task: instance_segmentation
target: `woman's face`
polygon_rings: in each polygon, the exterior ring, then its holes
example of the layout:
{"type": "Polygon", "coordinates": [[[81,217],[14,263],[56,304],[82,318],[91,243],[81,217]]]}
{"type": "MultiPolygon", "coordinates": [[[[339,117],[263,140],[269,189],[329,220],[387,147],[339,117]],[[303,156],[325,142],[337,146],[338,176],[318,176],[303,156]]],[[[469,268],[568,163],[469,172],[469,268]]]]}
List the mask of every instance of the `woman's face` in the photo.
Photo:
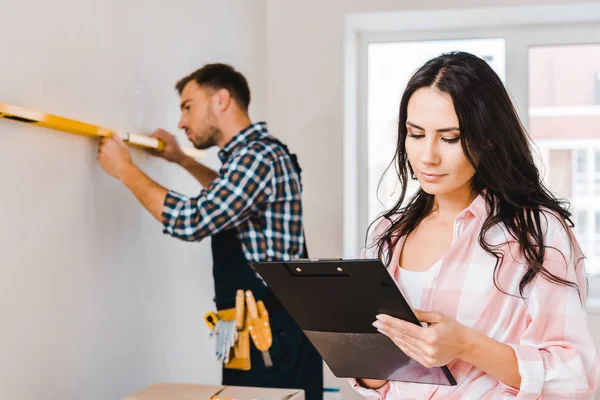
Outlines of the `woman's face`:
{"type": "Polygon", "coordinates": [[[460,194],[463,190],[467,196],[470,191],[470,184],[475,171],[462,149],[459,124],[451,97],[447,94],[433,88],[423,87],[413,93],[408,102],[406,127],[407,133],[405,144],[408,160],[423,190],[427,193],[440,196],[460,194]]]}

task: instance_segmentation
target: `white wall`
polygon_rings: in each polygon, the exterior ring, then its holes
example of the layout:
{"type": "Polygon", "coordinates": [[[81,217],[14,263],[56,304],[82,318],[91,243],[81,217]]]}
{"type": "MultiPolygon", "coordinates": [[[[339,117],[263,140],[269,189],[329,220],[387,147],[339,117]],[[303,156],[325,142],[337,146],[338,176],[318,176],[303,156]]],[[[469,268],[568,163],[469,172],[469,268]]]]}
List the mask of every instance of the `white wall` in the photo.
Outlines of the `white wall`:
{"type": "MultiPolygon", "coordinates": [[[[304,172],[304,204],[307,238],[311,257],[341,257],[343,253],[342,243],[344,226],[343,215],[343,188],[344,68],[344,15],[348,13],[378,11],[399,11],[413,9],[463,8],[495,6],[534,5],[540,4],[539,0],[427,0],[418,2],[407,0],[314,0],[292,1],[270,0],[267,6],[268,23],[267,36],[267,66],[269,74],[267,98],[268,118],[272,131],[289,144],[291,149],[297,153],[304,172]]],[[[326,380],[327,385],[341,385],[345,399],[356,397],[345,382],[337,381],[329,374],[326,380]]],[[[593,330],[600,338],[600,316],[594,315],[592,319],[593,330]]],[[[567,1],[543,1],[548,4],[577,3],[567,1]]]]}
{"type": "MultiPolygon", "coordinates": [[[[201,317],[212,307],[212,275],[209,242],[187,244],[163,235],[160,227],[119,183],[103,173],[95,161],[96,141],[0,119],[0,319],[0,398],[26,400],[117,399],[157,381],[188,382],[220,382],[220,370],[214,358],[214,348],[201,317]]],[[[148,133],[159,126],[177,132],[178,98],[173,86],[178,79],[209,61],[231,62],[249,78],[253,91],[252,117],[264,120],[266,112],[265,34],[266,0],[179,0],[171,3],[149,0],[58,0],[53,2],[0,0],[0,35],[3,41],[0,56],[0,100],[115,128],[148,133]]],[[[137,151],[134,157],[148,173],[165,185],[195,195],[200,187],[182,171],[137,151]]],[[[214,167],[218,166],[214,151],[207,160],[214,167]]]]}

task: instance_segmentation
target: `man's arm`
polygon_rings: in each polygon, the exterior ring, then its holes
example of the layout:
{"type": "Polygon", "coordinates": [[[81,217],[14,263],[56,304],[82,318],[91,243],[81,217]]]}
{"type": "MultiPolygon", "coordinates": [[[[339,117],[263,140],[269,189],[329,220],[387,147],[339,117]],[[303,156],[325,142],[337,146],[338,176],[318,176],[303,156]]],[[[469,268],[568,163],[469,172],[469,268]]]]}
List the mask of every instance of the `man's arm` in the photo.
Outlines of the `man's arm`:
{"type": "Polygon", "coordinates": [[[213,234],[237,225],[244,221],[264,202],[271,192],[271,179],[272,173],[270,161],[256,149],[249,149],[235,159],[235,168],[218,177],[196,197],[190,198],[168,190],[159,185],[143,173],[133,162],[126,146],[119,137],[101,139],[98,150],[98,160],[101,166],[107,173],[123,182],[154,217],[163,224],[165,233],[186,241],[198,241],[213,234]]]}
{"type": "Polygon", "coordinates": [[[196,161],[192,158],[186,155],[178,164],[191,174],[204,188],[208,187],[214,179],[218,177],[218,173],[212,169],[196,161]]]}
{"type": "Polygon", "coordinates": [[[183,153],[175,137],[169,133],[161,129],[157,129],[151,136],[165,143],[165,148],[161,151],[150,150],[151,153],[168,161],[178,164],[191,174],[204,188],[208,187],[213,180],[218,176],[218,173],[210,168],[196,161],[183,153]]]}
{"type": "Polygon", "coordinates": [[[162,223],[163,219],[162,215],[163,207],[168,190],[157,183],[150,178],[136,166],[132,164],[132,166],[126,170],[124,172],[119,179],[126,185],[138,200],[150,213],[157,220],[162,223]]]}
{"type": "Polygon", "coordinates": [[[98,160],[100,165],[107,173],[123,182],[131,191],[140,202],[150,213],[155,218],[162,223],[163,221],[162,213],[164,204],[168,190],[161,186],[150,178],[135,165],[132,160],[129,151],[124,143],[117,135],[111,138],[104,138],[100,139],[98,150],[98,160]]]}

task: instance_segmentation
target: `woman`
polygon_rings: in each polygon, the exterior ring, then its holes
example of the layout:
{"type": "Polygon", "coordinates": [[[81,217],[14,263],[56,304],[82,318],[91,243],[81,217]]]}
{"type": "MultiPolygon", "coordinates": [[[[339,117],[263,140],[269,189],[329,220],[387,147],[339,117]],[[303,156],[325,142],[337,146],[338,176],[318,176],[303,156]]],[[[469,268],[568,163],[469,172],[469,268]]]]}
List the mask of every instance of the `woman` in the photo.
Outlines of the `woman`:
{"type": "Polygon", "coordinates": [[[410,357],[426,367],[448,365],[457,382],[457,387],[361,379],[352,380],[353,387],[367,398],[409,399],[590,398],[598,387],[599,364],[585,309],[585,273],[582,252],[571,231],[570,214],[543,184],[534,162],[528,137],[501,81],[485,61],[466,53],[450,53],[431,60],[418,70],[408,83],[400,104],[397,150],[394,160],[403,192],[394,207],[383,215],[375,230],[365,256],[383,260],[424,326],[420,327],[386,315],[378,315],[374,325],[410,357]],[[404,204],[409,174],[421,184],[418,192],[404,204]]]}

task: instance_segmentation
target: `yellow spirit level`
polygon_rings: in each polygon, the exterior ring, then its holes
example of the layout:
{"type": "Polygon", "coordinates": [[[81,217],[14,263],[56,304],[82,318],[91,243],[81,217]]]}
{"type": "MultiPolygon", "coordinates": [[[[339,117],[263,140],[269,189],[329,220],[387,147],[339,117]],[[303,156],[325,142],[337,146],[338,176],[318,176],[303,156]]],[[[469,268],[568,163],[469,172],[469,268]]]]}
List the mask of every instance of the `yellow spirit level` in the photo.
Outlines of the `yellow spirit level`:
{"type": "MultiPolygon", "coordinates": [[[[0,102],[0,117],[11,120],[30,124],[60,131],[97,138],[104,137],[110,137],[114,134],[119,135],[126,143],[139,148],[155,149],[160,151],[164,149],[165,143],[149,136],[119,132],[114,130],[105,128],[79,121],[50,114],[31,110],[21,107],[0,102]]],[[[194,158],[201,158],[205,155],[203,151],[193,148],[183,148],[182,151],[187,155],[194,158]]]]}

